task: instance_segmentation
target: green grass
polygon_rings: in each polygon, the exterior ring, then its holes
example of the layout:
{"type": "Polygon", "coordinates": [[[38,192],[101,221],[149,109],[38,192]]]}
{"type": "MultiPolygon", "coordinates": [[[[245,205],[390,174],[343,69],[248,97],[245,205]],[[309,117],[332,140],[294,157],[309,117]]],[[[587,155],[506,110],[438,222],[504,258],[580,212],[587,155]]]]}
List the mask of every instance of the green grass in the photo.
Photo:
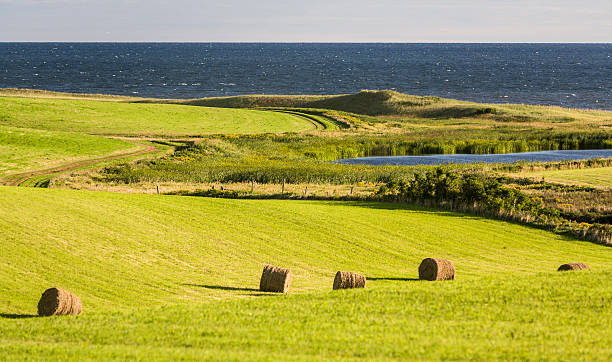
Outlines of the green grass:
{"type": "MultiPolygon", "coordinates": [[[[289,183],[352,184],[364,181],[376,183],[411,177],[415,173],[431,168],[431,166],[379,166],[334,164],[329,162],[337,159],[370,156],[454,153],[477,153],[510,152],[561,149],[572,147],[588,149],[590,145],[605,145],[606,135],[595,137],[562,137],[556,138],[493,140],[472,139],[462,140],[458,134],[455,139],[429,138],[411,135],[337,135],[334,131],[322,134],[256,135],[218,135],[202,138],[192,147],[181,150],[165,158],[148,163],[144,162],[128,167],[115,167],[105,170],[100,177],[96,176],[94,182],[113,182],[129,184],[145,182],[171,182],[194,183],[217,182],[237,182],[280,183],[284,181],[289,183]]],[[[453,165],[460,169],[494,167],[479,165],[453,165]]]]}
{"type": "Polygon", "coordinates": [[[579,185],[608,188],[612,187],[612,167],[602,167],[598,168],[584,168],[576,169],[554,170],[541,171],[525,172],[520,174],[521,176],[539,179],[545,178],[544,179],[549,182],[554,182],[564,184],[579,185]]]}
{"type": "Polygon", "coordinates": [[[579,241],[524,226],[472,216],[379,203],[211,199],[191,197],[116,194],[75,191],[0,187],[0,246],[0,351],[4,358],[155,359],[325,359],[363,358],[368,359],[568,359],[609,360],[612,354],[612,248],[579,241]],[[79,317],[31,318],[42,290],[52,286],[64,287],[82,297],[85,312],[79,317]],[[265,294],[255,291],[264,262],[292,268],[295,275],[289,296],[265,294]],[[453,259],[458,272],[456,281],[435,283],[415,281],[419,260],[431,256],[453,259]],[[369,279],[366,290],[330,291],[335,271],[350,270],[364,273],[369,279]],[[559,273],[555,271],[561,263],[584,260],[593,270],[579,273],[559,273]]]}
{"type": "Polygon", "coordinates": [[[498,131],[508,129],[523,131],[530,129],[546,131],[558,131],[601,132],[607,130],[612,122],[612,113],[608,111],[601,111],[574,109],[550,106],[538,106],[519,104],[483,104],[436,97],[409,95],[387,90],[377,91],[363,91],[354,94],[334,95],[251,95],[178,100],[174,99],[148,99],[108,95],[63,93],[23,89],[0,89],[0,96],[32,99],[98,100],[107,102],[186,105],[240,109],[252,108],[298,110],[303,113],[327,116],[322,118],[338,118],[341,122],[351,124],[362,130],[372,130],[395,131],[400,130],[424,132],[435,129],[437,134],[443,130],[492,128],[498,131]]]}
{"type": "Polygon", "coordinates": [[[437,97],[424,97],[402,94],[391,91],[364,91],[354,94],[322,96],[312,95],[250,95],[230,97],[217,97],[174,101],[170,100],[161,100],[167,102],[200,106],[208,106],[230,108],[282,107],[296,108],[329,109],[371,116],[403,113],[410,107],[425,106],[444,102],[444,99],[437,97]]]}
{"type": "Polygon", "coordinates": [[[99,100],[110,101],[116,101],[135,102],[145,100],[147,98],[124,96],[118,95],[98,94],[76,93],[58,92],[38,89],[16,88],[0,88],[0,97],[14,97],[37,98],[50,98],[73,99],[99,100]]]}
{"type": "Polygon", "coordinates": [[[369,116],[368,120],[376,122],[372,117],[383,116],[400,116],[411,123],[414,119],[441,120],[445,119],[466,120],[477,119],[481,121],[505,122],[526,124],[539,122],[554,125],[559,128],[575,125],[579,123],[589,122],[595,127],[610,123],[612,119],[610,112],[572,109],[559,107],[506,104],[483,104],[429,96],[415,96],[388,90],[374,91],[364,91],[353,94],[318,96],[314,95],[250,95],[230,97],[215,97],[198,99],[178,100],[142,100],[142,102],[156,102],[218,107],[240,108],[277,107],[323,109],[334,110],[369,116]]]}
{"type": "Polygon", "coordinates": [[[609,360],[612,354],[610,331],[611,321],[609,272],[556,274],[543,273],[514,279],[484,277],[477,280],[439,284],[414,282],[369,282],[368,289],[351,291],[324,291],[317,294],[261,297],[199,304],[145,307],[127,311],[95,312],[76,318],[56,318],[5,320],[12,328],[3,330],[1,352],[5,358],[17,357],[67,359],[154,359],[276,360],[351,359],[381,360],[398,359],[423,360],[609,360]]]}
{"type": "Polygon", "coordinates": [[[216,133],[254,133],[303,131],[315,129],[315,125],[310,121],[302,117],[284,113],[254,110],[230,109],[163,104],[142,104],[95,100],[9,97],[0,97],[0,125],[58,131],[66,131],[102,135],[152,136],[168,137],[173,136],[198,135],[216,133]]]}
{"type": "Polygon", "coordinates": [[[0,126],[0,176],[14,172],[47,167],[59,162],[101,156],[134,148],[133,144],[120,140],[82,134],[0,126]]]}
{"type": "MultiPolygon", "coordinates": [[[[480,360],[612,360],[612,249],[521,225],[451,212],[383,203],[270,200],[240,200],[0,187],[0,359],[37,360],[95,359],[166,360],[170,359],[283,360],[343,359],[480,360]],[[41,292],[52,286],[66,288],[82,298],[85,313],[77,317],[33,318],[41,292]],[[256,291],[265,262],[293,269],[294,279],[289,295],[275,295],[256,291]],[[455,282],[417,282],[417,266],[424,257],[450,258],[458,269],[455,282]],[[336,270],[358,271],[369,277],[366,290],[331,291],[336,270]],[[560,263],[585,261],[593,270],[574,273],[555,272],[560,263]]],[[[176,101],[0,89],[0,169],[13,170],[46,166],[48,162],[109,154],[130,144],[99,135],[170,137],[230,133],[234,135],[204,138],[197,150],[189,149],[153,163],[144,163],[118,175],[155,181],[166,178],[173,182],[227,178],[279,182],[290,174],[297,180],[353,183],[363,179],[414,172],[405,168],[345,167],[324,162],[337,156],[418,151],[455,152],[456,148],[545,147],[548,139],[573,149],[584,144],[609,145],[610,112],[586,111],[518,105],[486,105],[384,91],[335,96],[252,96],[176,101]],[[241,133],[314,131],[317,124],[333,128],[345,122],[352,127],[320,135],[237,136],[241,133]],[[294,114],[242,108],[266,107],[294,114]]],[[[590,182],[605,182],[605,175],[588,175],[590,182]]]]}
{"type": "MultiPolygon", "coordinates": [[[[174,151],[173,146],[147,141],[133,141],[135,146],[144,148],[150,146],[154,146],[157,150],[149,153],[132,155],[128,153],[123,153],[117,158],[113,158],[113,154],[105,155],[111,157],[104,157],[88,159],[78,165],[68,164],[69,168],[65,169],[60,168],[59,170],[46,171],[39,175],[26,180],[19,184],[19,186],[36,187],[54,187],[51,181],[57,178],[66,177],[72,178],[77,177],[81,174],[85,174],[89,175],[94,171],[101,168],[122,165],[127,163],[140,162],[157,158],[162,157],[166,154],[174,151]]],[[[62,165],[66,165],[64,162],[62,165]]]]}

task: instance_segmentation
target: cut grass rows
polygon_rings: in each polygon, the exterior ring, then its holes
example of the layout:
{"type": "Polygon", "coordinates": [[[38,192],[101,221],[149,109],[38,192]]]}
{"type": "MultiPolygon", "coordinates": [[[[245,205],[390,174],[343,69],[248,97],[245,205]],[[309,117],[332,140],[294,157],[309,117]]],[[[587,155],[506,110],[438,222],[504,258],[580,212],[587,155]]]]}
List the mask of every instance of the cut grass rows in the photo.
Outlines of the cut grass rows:
{"type": "Polygon", "coordinates": [[[523,275],[519,278],[504,278],[485,276],[451,282],[370,281],[367,289],[336,291],[327,290],[317,293],[293,295],[268,295],[254,298],[167,306],[149,306],[123,311],[104,312],[92,311],[78,317],[0,320],[0,353],[6,357],[29,355],[58,358],[129,359],[165,360],[172,359],[200,360],[204,358],[219,360],[349,360],[356,359],[379,360],[399,359],[424,360],[584,360],[605,361],[612,357],[612,338],[609,332],[612,327],[610,272],[546,273],[523,275]]]}
{"type": "Polygon", "coordinates": [[[211,199],[203,198],[0,187],[0,246],[0,354],[9,359],[27,355],[36,359],[199,359],[207,357],[226,360],[399,359],[571,359],[606,360],[612,355],[612,249],[513,224],[458,214],[379,203],[211,199]],[[77,317],[32,318],[41,292],[52,286],[66,288],[83,299],[84,313],[77,317]],[[289,295],[262,293],[256,289],[264,263],[290,267],[295,277],[289,295]],[[450,282],[416,282],[419,260],[431,256],[450,258],[457,268],[457,280],[450,282]],[[366,290],[331,291],[335,271],[348,270],[364,273],[369,278],[366,290]],[[568,261],[588,262],[593,271],[577,273],[556,273],[557,266],[568,261]]]}
{"type": "Polygon", "coordinates": [[[55,165],[59,162],[64,162],[100,156],[136,149],[133,144],[122,140],[65,132],[60,132],[0,126],[0,176],[15,172],[40,168],[44,168],[55,165]]]}
{"type": "Polygon", "coordinates": [[[0,97],[0,125],[58,131],[67,131],[101,135],[154,136],[165,137],[219,133],[246,133],[291,132],[310,130],[316,128],[311,122],[299,116],[277,112],[241,109],[224,109],[208,107],[196,107],[181,105],[159,104],[143,104],[89,100],[0,97]]]}
{"type": "Polygon", "coordinates": [[[263,264],[268,263],[291,268],[295,274],[292,292],[329,290],[336,270],[357,271],[374,278],[397,277],[416,278],[418,264],[424,257],[435,256],[451,259],[455,263],[458,279],[474,278],[482,274],[500,275],[526,275],[541,271],[554,271],[561,264],[572,261],[584,261],[596,270],[610,270],[612,249],[568,239],[558,235],[513,224],[447,212],[406,208],[394,204],[265,200],[234,200],[145,195],[131,195],[57,190],[17,189],[3,187],[0,193],[0,201],[5,206],[0,211],[3,245],[0,292],[4,295],[0,307],[9,312],[33,313],[33,302],[46,287],[59,286],[75,292],[93,309],[137,306],[144,302],[154,303],[187,301],[232,296],[245,293],[230,288],[256,288],[263,264]],[[230,289],[196,288],[192,285],[226,286],[230,289]]]}

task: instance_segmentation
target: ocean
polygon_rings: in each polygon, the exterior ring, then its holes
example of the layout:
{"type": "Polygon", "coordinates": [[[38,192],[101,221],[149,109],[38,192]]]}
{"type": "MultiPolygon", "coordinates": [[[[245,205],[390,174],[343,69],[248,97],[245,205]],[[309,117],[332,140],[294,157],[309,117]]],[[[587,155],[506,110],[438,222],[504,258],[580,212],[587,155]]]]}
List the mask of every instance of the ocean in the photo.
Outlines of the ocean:
{"type": "Polygon", "coordinates": [[[479,102],[540,104],[570,107],[612,110],[612,44],[407,44],[229,43],[0,43],[0,87],[29,88],[81,93],[99,93],[161,98],[192,98],[249,94],[336,94],[357,92],[364,89],[390,89],[409,94],[438,96],[479,102]]]}

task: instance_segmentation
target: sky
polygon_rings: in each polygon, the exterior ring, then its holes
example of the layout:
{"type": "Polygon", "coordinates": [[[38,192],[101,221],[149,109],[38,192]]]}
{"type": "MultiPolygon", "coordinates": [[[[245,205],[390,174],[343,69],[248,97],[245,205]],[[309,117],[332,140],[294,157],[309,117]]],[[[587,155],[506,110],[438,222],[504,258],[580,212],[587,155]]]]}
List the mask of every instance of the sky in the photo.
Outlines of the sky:
{"type": "Polygon", "coordinates": [[[612,0],[422,0],[418,1],[402,0],[214,0],[0,0],[0,42],[32,41],[189,42],[564,42],[612,43],[612,0]]]}

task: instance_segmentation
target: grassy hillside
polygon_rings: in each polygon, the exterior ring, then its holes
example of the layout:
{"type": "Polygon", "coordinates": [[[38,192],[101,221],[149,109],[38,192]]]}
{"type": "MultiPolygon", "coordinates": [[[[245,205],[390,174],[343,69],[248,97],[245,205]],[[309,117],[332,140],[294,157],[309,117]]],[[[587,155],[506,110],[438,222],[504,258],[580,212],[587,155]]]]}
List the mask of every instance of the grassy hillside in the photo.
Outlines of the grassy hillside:
{"type": "Polygon", "coordinates": [[[545,179],[546,181],[572,185],[579,185],[603,188],[612,188],[612,167],[601,167],[599,168],[583,168],[577,169],[555,170],[542,171],[524,172],[516,175],[519,176],[537,179],[545,179]]]}
{"type": "MultiPolygon", "coordinates": [[[[559,125],[580,121],[611,122],[610,112],[570,109],[559,107],[503,104],[482,104],[430,96],[419,96],[404,94],[388,90],[381,91],[363,91],[354,94],[321,96],[305,95],[252,95],[229,97],[219,97],[185,100],[161,100],[165,102],[200,106],[238,108],[278,107],[325,109],[335,110],[370,116],[398,116],[428,119],[489,119],[494,121],[513,122],[536,122],[555,123],[559,125]]],[[[160,100],[143,100],[141,102],[160,102],[160,100]]]]}
{"type": "Polygon", "coordinates": [[[444,99],[437,97],[424,97],[407,95],[391,91],[363,91],[355,94],[324,96],[306,95],[253,95],[230,97],[218,97],[179,101],[179,103],[192,105],[237,108],[272,107],[308,108],[337,110],[359,114],[370,115],[381,115],[402,113],[413,107],[430,105],[444,102],[444,99]]]}
{"type": "Polygon", "coordinates": [[[604,131],[609,129],[612,118],[611,112],[579,109],[571,109],[553,106],[540,106],[516,104],[484,104],[430,96],[420,96],[404,94],[388,90],[362,91],[354,94],[332,95],[251,95],[178,100],[174,99],[150,99],[109,95],[65,93],[24,89],[6,89],[0,89],[0,97],[41,98],[75,100],[97,100],[110,102],[172,104],[227,108],[267,108],[310,109],[318,113],[331,110],[348,113],[334,113],[331,118],[340,117],[342,122],[356,123],[363,128],[361,121],[374,125],[400,126],[412,129],[417,128],[421,129],[427,126],[439,126],[442,120],[453,120],[449,125],[446,121],[445,127],[464,126],[472,127],[486,125],[491,126],[490,122],[495,122],[496,127],[527,126],[535,128],[574,129],[580,131],[604,131]]]}
{"type": "Polygon", "coordinates": [[[0,187],[0,246],[0,351],[5,357],[72,358],[192,358],[259,359],[416,358],[420,359],[567,358],[606,359],[612,355],[612,248],[577,241],[523,226],[465,215],[379,203],[207,199],[191,197],[136,195],[0,187]],[[85,313],[80,317],[29,318],[44,288],[60,286],[81,296],[85,313]],[[290,267],[296,275],[288,296],[262,294],[256,290],[264,262],[290,267]],[[447,257],[455,262],[458,278],[452,282],[435,283],[415,281],[419,260],[429,256],[447,257]],[[331,292],[332,277],[337,269],[362,272],[369,278],[367,290],[331,292]],[[555,271],[561,263],[583,260],[593,271],[561,274],[555,271]]]}
{"type": "Polygon", "coordinates": [[[303,131],[317,128],[312,121],[295,115],[268,111],[191,107],[179,105],[159,104],[141,104],[92,100],[43,98],[35,97],[0,97],[0,125],[7,126],[103,135],[153,136],[173,136],[196,135],[215,133],[258,133],[303,131]]]}
{"type": "MultiPolygon", "coordinates": [[[[0,360],[99,359],[135,360],[214,359],[237,360],[392,360],[612,360],[612,248],[516,224],[463,214],[391,203],[344,201],[248,200],[0,187],[0,360]],[[72,291],[82,299],[85,313],[77,317],[36,318],[36,305],[44,289],[55,286],[72,291]],[[287,296],[258,292],[259,278],[265,262],[293,269],[294,281],[287,296]],[[458,272],[454,281],[436,283],[417,281],[419,261],[429,256],[452,259],[458,272]],[[333,276],[337,270],[356,271],[368,276],[367,289],[331,291],[333,276]],[[558,273],[559,264],[577,261],[589,263],[591,271],[558,273]]],[[[114,166],[90,175],[76,175],[72,186],[97,188],[99,183],[131,192],[154,190],[160,181],[175,188],[209,182],[259,182],[256,192],[279,192],[280,183],[290,182],[329,192],[332,182],[346,195],[354,186],[372,191],[375,185],[367,182],[406,177],[425,168],[349,166],[327,163],[339,157],[392,154],[509,152],[539,149],[609,147],[612,113],[519,105],[486,105],[432,97],[411,96],[389,91],[366,91],[350,95],[324,96],[249,96],[175,101],[9,89],[0,89],[0,174],[122,152],[135,146],[130,143],[100,136],[113,135],[156,137],[204,136],[192,145],[164,158],[132,165],[120,165],[105,157],[114,166]],[[310,131],[320,127],[336,130],[320,134],[242,135],[238,134],[310,131]]],[[[610,167],[597,169],[546,171],[530,176],[606,187],[610,167]]],[[[554,190],[544,200],[591,211],[596,203],[602,213],[609,211],[609,191],[580,190],[581,196],[565,199],[554,190]]],[[[27,184],[48,183],[49,174],[36,174],[27,184]]],[[[138,153],[147,147],[160,152],[174,143],[156,148],[142,141],[138,153]]]]}
{"type": "Polygon", "coordinates": [[[121,140],[81,134],[0,126],[0,177],[8,173],[51,166],[60,162],[65,162],[73,160],[100,156],[135,148],[133,144],[121,140]]]}

